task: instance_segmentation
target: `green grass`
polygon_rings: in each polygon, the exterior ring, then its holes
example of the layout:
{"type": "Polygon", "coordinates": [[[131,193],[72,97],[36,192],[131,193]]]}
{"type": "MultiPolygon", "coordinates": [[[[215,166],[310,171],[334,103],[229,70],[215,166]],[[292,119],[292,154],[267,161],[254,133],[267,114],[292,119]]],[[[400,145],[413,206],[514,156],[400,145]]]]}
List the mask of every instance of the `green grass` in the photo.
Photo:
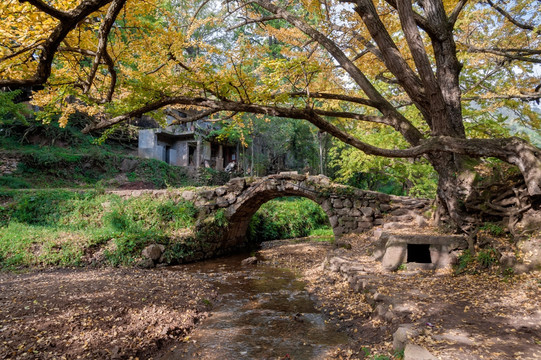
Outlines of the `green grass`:
{"type": "Polygon", "coordinates": [[[4,205],[0,207],[0,268],[9,268],[32,266],[77,266],[82,264],[84,255],[93,247],[104,246],[106,259],[111,265],[130,264],[139,256],[141,250],[150,243],[160,243],[166,245],[175,241],[175,233],[194,224],[197,211],[192,203],[182,201],[178,203],[168,199],[159,200],[146,196],[123,199],[115,195],[100,193],[96,191],[78,192],[59,190],[38,190],[34,191],[0,191],[0,199],[4,205]]]}
{"type": "Polygon", "coordinates": [[[114,185],[116,176],[120,174],[121,163],[125,159],[138,159],[137,163],[132,171],[126,174],[129,182],[141,181],[152,184],[155,188],[178,187],[189,185],[196,185],[195,181],[189,178],[186,169],[170,165],[159,160],[138,158],[128,155],[125,149],[106,145],[94,145],[89,142],[70,147],[22,145],[12,139],[0,137],[0,147],[6,155],[12,154],[18,158],[19,162],[17,170],[8,176],[0,176],[0,186],[11,189],[30,188],[57,188],[61,187],[78,188],[88,188],[99,186],[114,185]]]}
{"type": "Polygon", "coordinates": [[[296,238],[310,236],[316,236],[324,238],[333,237],[330,227],[328,217],[320,206],[311,200],[304,198],[287,197],[272,200],[262,205],[260,209],[253,216],[248,229],[248,240],[257,242],[282,239],[296,238]]]}

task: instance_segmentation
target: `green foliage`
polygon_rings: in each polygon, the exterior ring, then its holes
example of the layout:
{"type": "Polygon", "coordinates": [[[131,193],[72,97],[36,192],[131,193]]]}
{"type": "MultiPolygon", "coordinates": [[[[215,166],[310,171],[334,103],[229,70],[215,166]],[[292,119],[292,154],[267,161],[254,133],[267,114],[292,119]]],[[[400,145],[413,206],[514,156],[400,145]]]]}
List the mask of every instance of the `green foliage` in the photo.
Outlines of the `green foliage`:
{"type": "Polygon", "coordinates": [[[166,245],[175,241],[178,230],[190,227],[194,224],[197,211],[192,203],[183,201],[177,202],[170,199],[157,200],[149,196],[122,199],[115,195],[104,194],[94,191],[84,193],[60,190],[22,192],[18,191],[5,192],[0,195],[5,206],[0,207],[0,268],[36,265],[48,265],[75,266],[81,264],[86,251],[94,246],[107,244],[105,254],[107,260],[113,265],[128,264],[133,262],[143,248],[150,243],[161,243],[166,245]]]}
{"type": "Polygon", "coordinates": [[[463,251],[462,253],[458,258],[458,263],[455,268],[455,274],[467,273],[471,273],[475,274],[482,270],[485,270],[489,268],[498,263],[498,254],[497,250],[491,247],[487,247],[478,251],[476,255],[472,253],[469,249],[463,251]]]}
{"type": "Polygon", "coordinates": [[[19,90],[8,92],[0,91],[0,124],[3,125],[8,124],[12,124],[18,122],[22,123],[26,123],[26,116],[30,115],[31,111],[27,107],[25,104],[19,103],[15,103],[14,101],[17,97],[21,95],[22,91],[19,90]]]}
{"type": "Polygon", "coordinates": [[[505,234],[505,230],[503,226],[500,224],[490,222],[486,222],[480,228],[480,230],[484,230],[494,236],[501,236],[505,234]]]}
{"type": "Polygon", "coordinates": [[[0,179],[0,185],[1,187],[5,187],[13,189],[23,189],[30,188],[30,184],[26,181],[22,179],[16,177],[10,176],[1,176],[0,179]]]}
{"type": "Polygon", "coordinates": [[[200,185],[205,186],[216,186],[223,185],[230,180],[230,174],[224,171],[220,171],[210,168],[202,167],[198,169],[198,181],[200,185]]]}
{"type": "Polygon", "coordinates": [[[469,249],[467,249],[462,252],[458,258],[458,263],[455,269],[455,273],[458,274],[463,273],[472,263],[474,259],[473,255],[469,249]]]}
{"type": "Polygon", "coordinates": [[[190,183],[186,169],[182,167],[172,166],[162,161],[153,159],[145,159],[140,162],[134,172],[142,181],[151,182],[156,188],[164,188],[172,186],[185,186],[190,183]]]}
{"type": "MultiPolygon", "coordinates": [[[[338,142],[330,151],[331,165],[336,169],[336,176],[335,181],[364,189],[398,195],[406,195],[422,197],[434,197],[437,189],[437,175],[429,163],[423,159],[416,159],[412,161],[408,159],[392,159],[367,155],[352,147],[338,142]]],[[[372,142],[377,146],[390,147],[399,147],[404,146],[402,139],[397,138],[396,134],[387,132],[385,127],[363,135],[363,139],[372,142]]]]}
{"type": "Polygon", "coordinates": [[[219,209],[214,212],[198,220],[195,231],[196,231],[196,240],[202,243],[213,242],[213,240],[219,239],[223,236],[225,228],[228,226],[228,221],[226,217],[225,209],[219,209]]]}
{"type": "Polygon", "coordinates": [[[257,242],[310,236],[311,232],[320,229],[328,229],[329,225],[327,216],[321,207],[313,201],[303,198],[281,198],[264,203],[259,210],[255,213],[250,222],[248,230],[248,240],[257,242]]]}
{"type": "Polygon", "coordinates": [[[479,251],[477,255],[477,260],[480,265],[484,268],[488,268],[497,263],[498,261],[497,255],[497,251],[493,248],[492,247],[488,247],[479,251]]]}

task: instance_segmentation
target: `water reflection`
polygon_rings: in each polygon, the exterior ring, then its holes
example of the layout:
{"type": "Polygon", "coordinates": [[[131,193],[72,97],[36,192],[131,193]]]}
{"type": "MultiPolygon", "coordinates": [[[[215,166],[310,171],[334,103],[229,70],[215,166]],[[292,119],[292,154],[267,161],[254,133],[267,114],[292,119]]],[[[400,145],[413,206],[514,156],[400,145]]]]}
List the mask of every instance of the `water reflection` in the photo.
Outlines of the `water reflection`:
{"type": "Polygon", "coordinates": [[[314,303],[304,289],[304,284],[290,271],[262,265],[241,267],[242,255],[227,258],[174,267],[173,271],[187,271],[210,282],[216,286],[221,299],[220,303],[212,311],[212,316],[204,321],[194,332],[189,343],[180,345],[174,350],[160,357],[162,359],[283,359],[325,359],[328,352],[333,346],[347,342],[347,336],[337,332],[325,324],[324,319],[314,307],[314,303]]]}

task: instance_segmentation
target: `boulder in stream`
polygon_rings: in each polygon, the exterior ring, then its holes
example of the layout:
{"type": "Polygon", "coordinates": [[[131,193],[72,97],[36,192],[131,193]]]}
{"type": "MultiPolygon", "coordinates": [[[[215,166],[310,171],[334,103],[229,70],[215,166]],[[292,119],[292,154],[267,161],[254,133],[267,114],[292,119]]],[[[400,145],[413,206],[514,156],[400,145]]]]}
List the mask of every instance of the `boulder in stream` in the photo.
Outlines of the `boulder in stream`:
{"type": "Polygon", "coordinates": [[[243,260],[242,259],[241,265],[253,265],[257,264],[258,260],[255,256],[251,256],[253,257],[249,257],[243,260]]]}

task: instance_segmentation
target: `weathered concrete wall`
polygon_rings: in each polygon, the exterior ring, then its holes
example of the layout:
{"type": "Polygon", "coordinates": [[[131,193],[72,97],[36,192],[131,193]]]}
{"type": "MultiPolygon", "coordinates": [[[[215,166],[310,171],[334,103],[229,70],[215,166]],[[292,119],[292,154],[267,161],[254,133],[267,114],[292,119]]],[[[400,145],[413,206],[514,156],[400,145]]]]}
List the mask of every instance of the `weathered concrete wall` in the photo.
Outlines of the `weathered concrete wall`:
{"type": "Polygon", "coordinates": [[[151,129],[139,130],[138,149],[138,156],[145,158],[155,158],[156,154],[155,155],[156,139],[155,131],[151,129]]]}

